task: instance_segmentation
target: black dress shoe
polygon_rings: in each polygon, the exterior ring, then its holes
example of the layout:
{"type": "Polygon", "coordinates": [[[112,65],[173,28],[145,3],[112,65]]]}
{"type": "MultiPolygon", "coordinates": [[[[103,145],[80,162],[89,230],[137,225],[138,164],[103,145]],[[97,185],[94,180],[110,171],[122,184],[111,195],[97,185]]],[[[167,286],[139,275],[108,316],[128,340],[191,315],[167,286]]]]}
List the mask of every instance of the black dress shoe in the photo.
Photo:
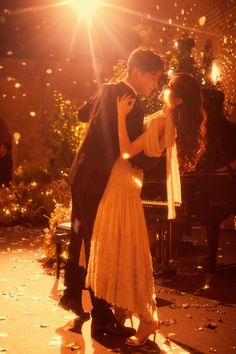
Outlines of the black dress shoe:
{"type": "Polygon", "coordinates": [[[70,311],[72,311],[79,319],[84,320],[84,321],[89,319],[90,318],[90,314],[88,312],[84,312],[84,311],[82,307],[76,300],[70,299],[65,296],[62,296],[59,301],[58,305],[65,310],[70,311]]]}
{"type": "Polygon", "coordinates": [[[136,330],[134,328],[130,327],[126,327],[115,320],[113,320],[105,324],[99,323],[92,319],[91,326],[91,336],[94,337],[99,336],[104,334],[117,336],[124,337],[129,337],[135,334],[136,330]]]}

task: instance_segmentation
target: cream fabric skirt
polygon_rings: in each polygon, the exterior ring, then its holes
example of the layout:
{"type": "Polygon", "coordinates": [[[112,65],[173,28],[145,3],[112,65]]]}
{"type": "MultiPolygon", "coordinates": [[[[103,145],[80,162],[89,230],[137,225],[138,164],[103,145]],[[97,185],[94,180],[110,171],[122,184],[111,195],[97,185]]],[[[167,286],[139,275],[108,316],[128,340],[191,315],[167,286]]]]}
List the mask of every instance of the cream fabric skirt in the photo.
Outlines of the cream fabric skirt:
{"type": "Polygon", "coordinates": [[[153,320],[157,320],[154,284],[152,265],[149,242],[143,208],[141,201],[140,194],[142,186],[142,171],[133,168],[128,161],[119,158],[116,162],[114,166],[99,206],[94,226],[91,244],[90,256],[86,281],[86,285],[92,288],[96,296],[105,300],[115,306],[120,307],[148,321],[153,320]]]}

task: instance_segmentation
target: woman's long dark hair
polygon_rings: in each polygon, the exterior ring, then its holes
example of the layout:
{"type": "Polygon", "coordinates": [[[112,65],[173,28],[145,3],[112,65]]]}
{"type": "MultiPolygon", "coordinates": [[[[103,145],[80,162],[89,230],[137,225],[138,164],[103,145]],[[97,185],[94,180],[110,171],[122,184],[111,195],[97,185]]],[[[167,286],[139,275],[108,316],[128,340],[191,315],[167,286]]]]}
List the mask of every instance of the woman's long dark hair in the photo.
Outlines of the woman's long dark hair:
{"type": "Polygon", "coordinates": [[[177,136],[176,141],[179,164],[181,173],[194,171],[196,165],[203,153],[205,148],[205,132],[206,114],[202,105],[202,97],[200,87],[197,81],[192,75],[184,73],[176,73],[171,81],[169,85],[174,97],[182,99],[182,103],[176,106],[172,113],[173,115],[173,120],[176,127],[177,136]]]}

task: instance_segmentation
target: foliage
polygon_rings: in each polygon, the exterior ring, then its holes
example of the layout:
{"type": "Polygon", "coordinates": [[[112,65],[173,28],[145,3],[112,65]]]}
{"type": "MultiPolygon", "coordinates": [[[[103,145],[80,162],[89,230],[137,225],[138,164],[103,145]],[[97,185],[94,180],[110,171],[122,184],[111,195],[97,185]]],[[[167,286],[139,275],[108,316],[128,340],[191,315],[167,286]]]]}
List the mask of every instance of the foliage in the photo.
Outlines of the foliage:
{"type": "Polygon", "coordinates": [[[162,104],[158,97],[159,97],[160,91],[158,90],[154,90],[150,97],[147,97],[141,96],[141,100],[143,107],[143,108],[145,115],[148,115],[153,113],[161,109],[162,105],[162,104]]]}
{"type": "Polygon", "coordinates": [[[65,99],[61,93],[55,91],[54,94],[55,108],[55,112],[51,116],[49,120],[48,134],[46,139],[46,143],[52,154],[50,161],[50,165],[49,170],[51,175],[55,178],[59,178],[62,176],[66,176],[70,167],[76,152],[82,140],[85,133],[86,128],[86,124],[80,122],[78,118],[78,110],[70,101],[65,99]]]}
{"type": "Polygon", "coordinates": [[[54,181],[49,184],[42,184],[35,181],[25,184],[26,183],[15,184],[11,183],[9,187],[4,187],[0,188],[0,225],[32,224],[45,224],[53,211],[57,203],[62,203],[67,207],[69,206],[70,198],[70,193],[67,182],[63,180],[54,181]]]}
{"type": "Polygon", "coordinates": [[[45,251],[46,259],[52,261],[55,257],[55,244],[53,241],[53,237],[54,237],[56,233],[56,229],[59,224],[67,221],[70,220],[71,214],[71,206],[67,206],[59,203],[56,203],[54,210],[51,214],[49,223],[49,227],[44,229],[44,247],[45,251]]]}
{"type": "Polygon", "coordinates": [[[14,183],[17,184],[23,183],[24,184],[28,184],[35,181],[42,183],[48,183],[52,180],[52,176],[50,175],[48,170],[42,167],[35,164],[33,165],[26,162],[20,165],[14,172],[14,183]]]}
{"type": "Polygon", "coordinates": [[[121,59],[116,62],[116,63],[113,67],[113,78],[115,82],[117,82],[122,80],[126,77],[127,73],[127,70],[126,61],[122,59],[121,59]]]}
{"type": "Polygon", "coordinates": [[[171,76],[175,72],[185,72],[190,73],[197,77],[197,78],[201,79],[201,71],[197,64],[193,54],[193,51],[195,47],[195,40],[186,34],[182,34],[182,38],[176,38],[176,36],[174,28],[170,26],[162,27],[162,29],[159,25],[153,26],[144,23],[134,26],[134,30],[139,34],[141,41],[142,45],[154,48],[159,54],[165,58],[165,69],[167,76],[171,76]]]}

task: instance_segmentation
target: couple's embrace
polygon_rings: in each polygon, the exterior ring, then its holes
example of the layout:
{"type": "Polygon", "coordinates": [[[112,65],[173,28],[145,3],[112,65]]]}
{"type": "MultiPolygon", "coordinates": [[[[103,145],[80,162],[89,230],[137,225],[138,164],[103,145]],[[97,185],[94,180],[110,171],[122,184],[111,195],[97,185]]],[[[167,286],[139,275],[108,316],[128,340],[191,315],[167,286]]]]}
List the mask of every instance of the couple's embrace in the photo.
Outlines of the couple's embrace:
{"type": "Polygon", "coordinates": [[[69,177],[72,195],[72,223],[69,253],[65,274],[65,290],[59,304],[65,309],[71,310],[79,316],[86,317],[82,305],[82,289],[86,286],[90,292],[92,307],[91,332],[93,336],[103,334],[123,336],[128,345],[138,346],[144,344],[150,335],[156,332],[158,325],[158,320],[154,282],[148,235],[140,194],[142,186],[142,170],[155,163],[162,154],[166,152],[168,215],[170,219],[175,217],[175,202],[181,202],[180,173],[193,169],[203,149],[205,116],[202,107],[200,88],[195,79],[190,75],[181,73],[174,75],[162,92],[163,109],[148,117],[145,130],[143,125],[144,115],[137,93],[149,96],[157,87],[158,79],[163,69],[163,61],[157,53],[151,50],[139,48],[132,52],[127,62],[127,78],[119,83],[103,85],[87,103],[79,109],[79,119],[88,123],[87,133],[72,165],[69,177]],[[126,316],[137,316],[140,321],[138,329],[123,326],[126,316]],[[85,249],[86,259],[86,273],[80,262],[82,245],[85,249]]]}

